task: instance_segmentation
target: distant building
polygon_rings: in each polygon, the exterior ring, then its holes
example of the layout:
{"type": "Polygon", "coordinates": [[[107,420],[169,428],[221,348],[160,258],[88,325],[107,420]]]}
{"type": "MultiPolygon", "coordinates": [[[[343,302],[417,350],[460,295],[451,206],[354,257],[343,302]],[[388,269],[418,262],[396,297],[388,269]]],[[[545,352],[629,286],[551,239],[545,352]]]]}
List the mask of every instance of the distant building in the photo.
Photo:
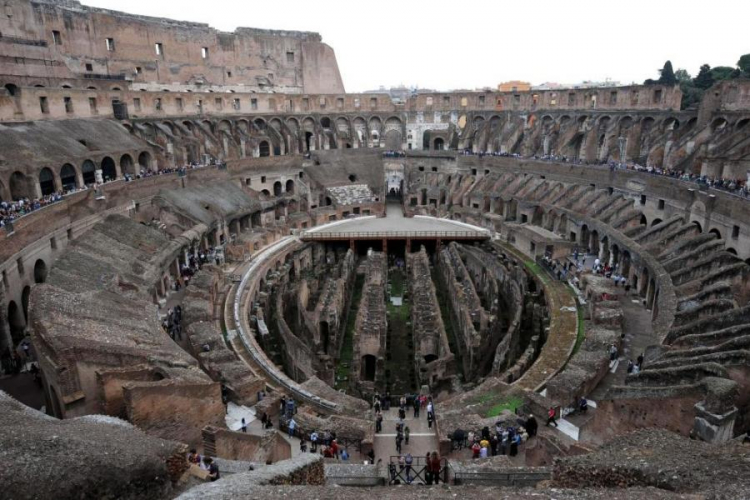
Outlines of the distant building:
{"type": "Polygon", "coordinates": [[[564,84],[553,82],[547,82],[531,87],[531,90],[546,90],[569,89],[603,88],[620,86],[620,82],[607,79],[604,81],[584,81],[572,84],[564,84]]]}
{"type": "Polygon", "coordinates": [[[498,92],[519,92],[528,91],[532,88],[529,82],[515,80],[498,84],[498,92]]]}

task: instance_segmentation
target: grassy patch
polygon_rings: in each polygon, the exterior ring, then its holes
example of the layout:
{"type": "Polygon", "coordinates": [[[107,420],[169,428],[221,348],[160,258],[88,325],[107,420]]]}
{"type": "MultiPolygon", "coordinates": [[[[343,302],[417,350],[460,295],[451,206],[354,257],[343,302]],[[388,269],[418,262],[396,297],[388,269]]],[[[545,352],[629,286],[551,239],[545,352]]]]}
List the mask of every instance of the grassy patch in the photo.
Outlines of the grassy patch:
{"type": "Polygon", "coordinates": [[[404,293],[404,276],[402,272],[393,271],[389,274],[391,288],[390,289],[390,295],[393,297],[402,297],[404,293]]]}
{"type": "Polygon", "coordinates": [[[544,284],[549,284],[550,280],[549,276],[535,261],[529,260],[524,261],[525,266],[537,276],[544,284]]]}
{"type": "Polygon", "coordinates": [[[515,411],[523,405],[523,399],[519,397],[513,396],[508,396],[505,400],[495,404],[488,409],[486,413],[486,418],[495,417],[501,414],[502,412],[507,410],[515,413],[515,411]]]}
{"type": "Polygon", "coordinates": [[[435,286],[438,303],[442,319],[448,340],[450,350],[454,357],[460,379],[464,380],[463,364],[461,358],[461,353],[458,347],[456,336],[454,331],[450,313],[450,306],[445,288],[439,274],[437,267],[433,267],[431,271],[432,280],[435,286]]]}

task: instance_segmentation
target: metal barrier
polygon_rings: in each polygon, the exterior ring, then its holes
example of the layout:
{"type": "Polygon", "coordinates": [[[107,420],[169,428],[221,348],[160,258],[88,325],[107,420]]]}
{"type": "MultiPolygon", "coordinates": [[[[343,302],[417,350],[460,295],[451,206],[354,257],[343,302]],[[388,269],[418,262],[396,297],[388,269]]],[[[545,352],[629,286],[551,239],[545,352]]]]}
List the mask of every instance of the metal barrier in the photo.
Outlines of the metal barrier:
{"type": "Polygon", "coordinates": [[[390,456],[390,461],[388,465],[388,485],[419,482],[426,484],[438,484],[439,482],[448,483],[450,468],[448,462],[445,458],[440,459],[440,471],[435,475],[427,471],[426,457],[419,456],[413,457],[413,461],[411,465],[402,465],[398,462],[401,456],[390,456]]]}

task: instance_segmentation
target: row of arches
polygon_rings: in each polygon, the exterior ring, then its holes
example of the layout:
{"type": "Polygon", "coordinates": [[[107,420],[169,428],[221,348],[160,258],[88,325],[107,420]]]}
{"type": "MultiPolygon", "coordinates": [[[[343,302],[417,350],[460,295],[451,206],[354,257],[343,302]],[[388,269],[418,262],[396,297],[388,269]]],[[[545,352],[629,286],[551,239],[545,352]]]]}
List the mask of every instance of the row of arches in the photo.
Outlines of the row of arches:
{"type": "MultiPolygon", "coordinates": [[[[25,336],[29,317],[29,299],[32,285],[25,285],[22,290],[20,300],[20,304],[15,300],[9,300],[7,307],[7,330],[9,334],[9,338],[0,334],[0,352],[5,352],[6,349],[21,342],[25,336]]],[[[46,262],[42,259],[36,259],[33,270],[33,283],[38,284],[46,282],[48,274],[48,268],[46,262]]],[[[5,329],[4,325],[0,325],[0,332],[5,329]]]]}
{"type": "Polygon", "coordinates": [[[132,154],[126,153],[120,156],[118,163],[112,156],[106,156],[101,159],[98,164],[92,159],[87,159],[79,164],[65,163],[58,170],[51,167],[41,167],[34,177],[17,170],[10,173],[5,182],[0,178],[0,201],[13,201],[25,198],[33,199],[60,191],[67,192],[93,185],[99,182],[107,182],[119,179],[126,175],[135,176],[146,170],[153,170],[154,162],[151,153],[147,151],[141,151],[137,158],[137,164],[132,154]],[[97,179],[97,170],[101,175],[101,180],[97,179]]]}

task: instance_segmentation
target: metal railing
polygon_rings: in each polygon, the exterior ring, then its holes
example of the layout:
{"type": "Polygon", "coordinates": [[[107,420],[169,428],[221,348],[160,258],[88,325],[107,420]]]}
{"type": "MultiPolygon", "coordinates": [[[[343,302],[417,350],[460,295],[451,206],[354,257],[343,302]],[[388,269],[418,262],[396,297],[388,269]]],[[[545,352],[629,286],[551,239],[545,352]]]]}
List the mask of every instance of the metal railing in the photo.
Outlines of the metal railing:
{"type": "Polygon", "coordinates": [[[425,484],[438,484],[439,482],[448,483],[450,469],[448,462],[445,458],[440,458],[440,471],[436,474],[430,473],[427,469],[426,457],[418,456],[413,457],[412,464],[408,465],[399,463],[400,456],[391,456],[388,466],[388,485],[401,484],[408,484],[421,482],[425,484]]]}
{"type": "Polygon", "coordinates": [[[378,231],[324,232],[303,231],[300,236],[301,239],[363,239],[406,238],[422,239],[427,238],[459,238],[486,239],[490,237],[489,233],[478,231],[378,231]]]}

